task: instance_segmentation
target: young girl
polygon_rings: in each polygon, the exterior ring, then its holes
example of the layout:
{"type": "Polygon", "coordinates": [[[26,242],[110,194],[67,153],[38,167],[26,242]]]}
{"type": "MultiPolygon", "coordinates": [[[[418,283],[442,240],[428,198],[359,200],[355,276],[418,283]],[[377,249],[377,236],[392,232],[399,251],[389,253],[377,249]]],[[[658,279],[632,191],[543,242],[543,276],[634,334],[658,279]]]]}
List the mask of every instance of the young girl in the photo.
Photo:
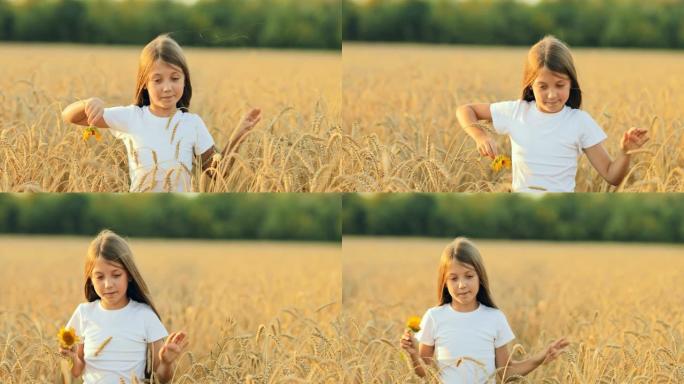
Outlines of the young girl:
{"type": "Polygon", "coordinates": [[[71,372],[75,378],[83,375],[83,383],[110,383],[131,382],[133,376],[142,381],[148,372],[164,383],[173,378],[174,362],[188,343],[187,335],[183,332],[168,334],[153,303],[148,289],[135,264],[131,250],[125,240],[109,230],[104,230],[90,243],[85,265],[85,295],[87,302],[78,306],[67,325],[74,328],[82,343],[75,345],[70,349],[60,348],[60,353],[73,361],[71,372]],[[148,351],[151,357],[151,365],[147,364],[148,351]]]}
{"type": "MultiPolygon", "coordinates": [[[[167,35],[161,35],[149,43],[143,50],[140,57],[134,105],[120,107],[104,108],[104,102],[96,97],[74,103],[65,108],[61,115],[66,122],[89,127],[110,128],[113,135],[124,142],[128,154],[129,170],[131,180],[130,191],[174,191],[179,192],[191,190],[191,172],[194,156],[201,156],[201,165],[203,169],[211,167],[213,156],[218,153],[212,138],[200,116],[188,112],[192,94],[192,89],[188,67],[180,46],[167,35]]],[[[252,109],[242,119],[229,143],[220,154],[224,157],[236,151],[246,133],[260,121],[260,109],[252,109]]]]}
{"type": "Polygon", "coordinates": [[[509,344],[515,337],[504,315],[494,304],[489,288],[488,278],[479,252],[473,243],[466,239],[459,237],[449,244],[442,253],[438,274],[438,306],[428,309],[421,321],[421,329],[416,335],[418,345],[408,329],[401,338],[401,345],[410,355],[416,374],[422,377],[426,376],[425,364],[439,369],[441,379],[445,384],[464,383],[492,383],[498,368],[501,376],[505,372],[506,378],[515,375],[526,375],[540,365],[554,360],[569,343],[564,339],[559,339],[549,345],[545,350],[523,361],[510,360],[509,344]]]}
{"type": "Polygon", "coordinates": [[[548,191],[553,192],[574,192],[578,158],[584,151],[593,166],[606,181],[613,185],[619,185],[629,170],[630,151],[640,148],[648,139],[646,129],[632,128],[623,134],[620,144],[622,152],[613,161],[602,144],[607,136],[589,114],[580,109],[582,96],[570,50],[564,43],[551,36],[547,36],[530,49],[525,67],[521,100],[491,103],[461,105],[457,110],[457,117],[460,124],[475,141],[479,152],[483,156],[496,157],[498,153],[496,141],[478,124],[478,120],[492,121],[496,133],[510,135],[512,150],[512,161],[513,191],[520,192],[548,191]]]}

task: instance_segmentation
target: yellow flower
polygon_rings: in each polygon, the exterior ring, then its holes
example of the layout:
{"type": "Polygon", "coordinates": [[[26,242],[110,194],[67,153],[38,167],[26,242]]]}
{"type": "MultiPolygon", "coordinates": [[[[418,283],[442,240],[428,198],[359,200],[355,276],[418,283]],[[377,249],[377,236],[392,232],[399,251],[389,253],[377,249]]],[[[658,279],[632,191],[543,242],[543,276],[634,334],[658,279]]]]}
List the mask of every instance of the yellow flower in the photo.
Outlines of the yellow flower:
{"type": "Polygon", "coordinates": [[[62,327],[58,334],[58,341],[61,347],[66,349],[70,349],[73,345],[81,341],[80,337],[76,335],[75,329],[71,327],[69,328],[62,327]]]}
{"type": "Polygon", "coordinates": [[[85,128],[83,131],[83,141],[87,141],[91,136],[95,136],[96,141],[100,141],[102,137],[101,134],[97,128],[93,126],[92,126],[85,128]]]}
{"type": "Polygon", "coordinates": [[[408,329],[409,329],[414,332],[419,332],[421,328],[420,327],[421,318],[417,316],[411,316],[407,321],[406,325],[408,329]]]}
{"type": "Polygon", "coordinates": [[[511,160],[508,156],[504,155],[499,155],[492,161],[491,165],[491,169],[496,172],[500,172],[503,168],[510,169],[512,164],[511,160]]]}

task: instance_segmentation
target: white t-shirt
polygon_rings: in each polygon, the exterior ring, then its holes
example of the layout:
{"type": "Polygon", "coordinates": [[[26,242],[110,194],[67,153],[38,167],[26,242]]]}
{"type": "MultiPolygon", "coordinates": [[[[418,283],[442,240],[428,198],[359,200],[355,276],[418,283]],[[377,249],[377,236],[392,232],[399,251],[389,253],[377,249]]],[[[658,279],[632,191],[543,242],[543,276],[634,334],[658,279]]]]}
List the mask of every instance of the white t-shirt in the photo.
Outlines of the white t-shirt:
{"type": "Polygon", "coordinates": [[[163,192],[163,191],[184,192],[191,190],[191,173],[194,155],[200,155],[213,146],[214,141],[203,121],[198,115],[186,112],[177,111],[170,123],[169,118],[156,116],[151,113],[148,106],[139,107],[135,105],[119,107],[105,108],[103,117],[113,135],[123,141],[127,150],[131,181],[130,192],[148,191],[163,192]],[[157,161],[157,169],[155,169],[155,153],[157,161]]]}
{"type": "Polygon", "coordinates": [[[474,384],[495,382],[495,348],[501,347],[512,341],[515,337],[503,313],[499,310],[480,304],[476,310],[469,312],[459,312],[454,310],[449,303],[428,309],[421,321],[421,331],[416,334],[416,338],[420,343],[435,346],[435,360],[440,370],[440,374],[443,384],[474,384]],[[479,364],[469,359],[477,360],[479,364]]]}
{"type": "Polygon", "coordinates": [[[167,331],[155,313],[148,305],[131,300],[125,307],[117,310],[106,310],[101,307],[100,300],[79,304],[66,327],[73,327],[84,344],[84,353],[85,369],[83,375],[83,382],[87,384],[101,383],[106,384],[119,384],[121,377],[129,384],[133,373],[140,379],[144,378],[146,363],[147,345],[168,336],[167,331]],[[111,336],[110,341],[96,357],[95,354],[100,345],[111,336]]]}
{"type": "Polygon", "coordinates": [[[494,129],[500,134],[510,135],[512,150],[512,189],[516,192],[574,192],[578,158],[584,149],[600,143],[608,137],[589,114],[581,110],[566,106],[558,113],[546,113],[539,111],[534,101],[518,100],[494,103],[490,105],[494,129]]]}

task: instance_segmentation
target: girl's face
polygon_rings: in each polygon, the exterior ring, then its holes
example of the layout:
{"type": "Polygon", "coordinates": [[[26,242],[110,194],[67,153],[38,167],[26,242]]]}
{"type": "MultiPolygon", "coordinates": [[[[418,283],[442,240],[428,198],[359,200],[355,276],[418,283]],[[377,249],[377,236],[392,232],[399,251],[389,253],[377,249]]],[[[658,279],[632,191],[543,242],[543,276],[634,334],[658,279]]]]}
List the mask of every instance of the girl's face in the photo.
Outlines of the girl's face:
{"type": "Polygon", "coordinates": [[[146,86],[150,99],[150,109],[159,114],[166,115],[176,110],[176,106],[183,94],[185,82],[185,78],[183,70],[179,67],[160,60],[156,60],[151,68],[146,86]]]}
{"type": "Polygon", "coordinates": [[[543,112],[548,113],[555,113],[560,111],[564,108],[565,104],[569,98],[571,85],[571,80],[567,75],[552,71],[544,66],[532,84],[532,88],[538,109],[543,112]]]}
{"type": "Polygon", "coordinates": [[[477,296],[480,284],[478,275],[472,265],[456,262],[451,262],[447,272],[447,276],[446,283],[448,291],[452,299],[452,304],[456,309],[466,311],[477,309],[477,296]]]}
{"type": "Polygon", "coordinates": [[[107,260],[102,257],[95,258],[93,269],[91,273],[91,278],[95,291],[101,299],[102,306],[106,309],[119,309],[125,307],[128,303],[127,289],[129,280],[129,276],[125,268],[121,264],[107,260]]]}

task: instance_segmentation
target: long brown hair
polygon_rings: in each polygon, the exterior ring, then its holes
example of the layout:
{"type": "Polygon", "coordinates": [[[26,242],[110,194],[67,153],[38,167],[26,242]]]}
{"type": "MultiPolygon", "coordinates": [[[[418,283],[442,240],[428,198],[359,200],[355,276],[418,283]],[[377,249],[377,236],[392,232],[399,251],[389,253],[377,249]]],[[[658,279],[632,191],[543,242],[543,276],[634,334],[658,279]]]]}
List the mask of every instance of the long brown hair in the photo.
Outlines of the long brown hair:
{"type": "Polygon", "coordinates": [[[489,284],[488,279],[481,256],[476,246],[468,239],[464,237],[457,237],[443,249],[438,270],[438,305],[443,305],[452,302],[452,298],[449,292],[446,284],[448,271],[451,264],[455,262],[466,264],[473,267],[478,276],[479,282],[479,288],[476,299],[482,304],[492,308],[498,308],[493,301],[489,288],[489,284]]]}
{"type": "Polygon", "coordinates": [[[157,60],[161,60],[168,64],[179,67],[184,72],[184,87],[183,94],[175,106],[184,111],[189,110],[192,93],[192,88],[188,66],[182,50],[179,44],[167,34],[162,34],[153,40],[144,47],[140,55],[134,104],[140,107],[150,104],[149,92],[146,87],[149,77],[149,73],[153,65],[157,60]]]}
{"type": "Polygon", "coordinates": [[[123,266],[131,280],[128,284],[127,292],[126,293],[129,298],[141,303],[147,304],[161,320],[159,313],[153,303],[149,290],[138,269],[134,261],[132,252],[128,244],[122,237],[111,231],[105,229],[99,233],[89,246],[85,264],[85,283],[84,290],[86,301],[91,302],[100,299],[94,288],[91,275],[97,258],[102,258],[109,262],[117,263],[123,266]]]}
{"type": "Polygon", "coordinates": [[[527,60],[525,65],[522,88],[522,94],[521,98],[526,101],[535,101],[532,85],[541,69],[545,67],[551,71],[567,75],[571,83],[571,87],[569,97],[565,104],[570,107],[576,109],[580,108],[582,101],[582,93],[577,79],[577,75],[572,55],[567,45],[551,35],[547,35],[541,40],[532,46],[528,53],[527,60]]]}

